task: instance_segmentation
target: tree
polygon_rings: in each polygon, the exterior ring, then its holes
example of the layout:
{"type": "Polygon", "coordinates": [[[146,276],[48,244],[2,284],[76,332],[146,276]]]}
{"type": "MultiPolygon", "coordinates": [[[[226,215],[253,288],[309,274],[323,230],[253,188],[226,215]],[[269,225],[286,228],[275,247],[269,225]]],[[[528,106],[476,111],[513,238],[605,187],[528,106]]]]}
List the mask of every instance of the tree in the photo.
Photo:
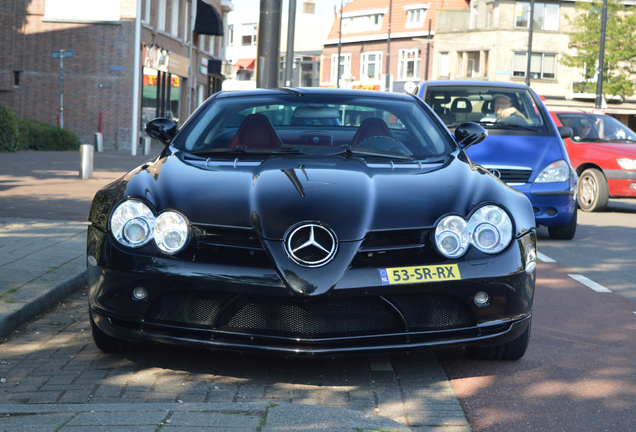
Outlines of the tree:
{"type": "MultiPolygon", "coordinates": [[[[615,0],[608,0],[608,5],[604,59],[604,69],[603,92],[607,97],[618,96],[625,98],[634,94],[636,90],[636,12],[615,0]]],[[[570,45],[577,47],[577,53],[573,56],[563,53],[563,62],[566,66],[583,68],[585,72],[585,79],[593,79],[597,74],[600,47],[601,27],[601,20],[603,4],[603,0],[594,0],[590,2],[577,2],[575,9],[577,15],[573,18],[566,16],[574,31],[570,33],[570,45]]]]}

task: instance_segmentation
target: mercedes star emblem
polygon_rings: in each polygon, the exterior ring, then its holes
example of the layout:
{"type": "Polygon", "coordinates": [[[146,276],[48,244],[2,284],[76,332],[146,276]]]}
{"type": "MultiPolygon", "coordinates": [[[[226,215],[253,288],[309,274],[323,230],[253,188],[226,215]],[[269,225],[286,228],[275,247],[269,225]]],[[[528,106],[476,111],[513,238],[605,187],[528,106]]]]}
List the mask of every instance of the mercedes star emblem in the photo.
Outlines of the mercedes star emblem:
{"type": "Polygon", "coordinates": [[[286,252],[293,261],[302,266],[309,267],[318,267],[326,264],[334,257],[337,247],[337,242],[335,233],[326,227],[315,223],[306,223],[295,228],[288,234],[286,244],[286,252]]]}

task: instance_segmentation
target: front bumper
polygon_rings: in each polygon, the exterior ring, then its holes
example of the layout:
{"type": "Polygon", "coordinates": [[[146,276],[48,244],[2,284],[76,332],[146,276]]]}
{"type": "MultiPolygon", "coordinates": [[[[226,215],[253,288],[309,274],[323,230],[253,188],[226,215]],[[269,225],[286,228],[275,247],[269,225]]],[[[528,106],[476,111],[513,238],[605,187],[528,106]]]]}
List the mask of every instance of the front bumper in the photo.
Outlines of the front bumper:
{"type": "Polygon", "coordinates": [[[208,263],[186,262],[167,257],[134,255],[115,246],[106,233],[90,226],[88,256],[93,265],[88,266],[91,317],[99,329],[114,338],[139,342],[156,342],[216,349],[302,355],[325,355],[386,352],[474,345],[498,345],[514,339],[523,333],[530,320],[535,281],[535,270],[526,271],[526,251],[529,245],[536,245],[536,234],[531,232],[513,241],[505,251],[495,256],[487,256],[471,251],[462,259],[442,264],[456,264],[462,279],[453,281],[389,285],[382,285],[379,268],[350,268],[331,291],[318,297],[306,298],[290,289],[272,268],[208,263]],[[490,301],[487,307],[478,307],[474,301],[475,292],[488,292],[490,301]],[[141,301],[133,299],[132,289],[144,286],[149,296],[141,301]]]}
{"type": "Polygon", "coordinates": [[[554,183],[528,183],[521,185],[511,186],[516,190],[522,193],[528,197],[533,207],[536,224],[551,227],[567,225],[570,221],[576,209],[576,178],[572,176],[569,181],[554,183]]]}

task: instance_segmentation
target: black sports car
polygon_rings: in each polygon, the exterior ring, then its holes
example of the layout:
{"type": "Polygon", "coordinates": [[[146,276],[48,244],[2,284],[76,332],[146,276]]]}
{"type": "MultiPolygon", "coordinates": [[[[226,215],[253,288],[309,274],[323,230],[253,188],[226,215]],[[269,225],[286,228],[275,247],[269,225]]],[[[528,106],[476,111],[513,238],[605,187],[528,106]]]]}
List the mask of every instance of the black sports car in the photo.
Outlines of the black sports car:
{"type": "Polygon", "coordinates": [[[131,350],[150,342],[289,355],[327,355],[467,346],[470,354],[478,358],[517,359],[523,356],[529,339],[536,266],[536,237],[533,211],[529,200],[468,159],[463,149],[484,139],[488,132],[472,122],[458,126],[453,137],[423,101],[411,95],[329,89],[279,89],[217,93],[202,105],[178,131],[171,120],[158,118],[146,124],[146,132],[166,145],[161,155],[99,191],[91,206],[87,250],[91,326],[95,343],[104,351],[131,350]]]}

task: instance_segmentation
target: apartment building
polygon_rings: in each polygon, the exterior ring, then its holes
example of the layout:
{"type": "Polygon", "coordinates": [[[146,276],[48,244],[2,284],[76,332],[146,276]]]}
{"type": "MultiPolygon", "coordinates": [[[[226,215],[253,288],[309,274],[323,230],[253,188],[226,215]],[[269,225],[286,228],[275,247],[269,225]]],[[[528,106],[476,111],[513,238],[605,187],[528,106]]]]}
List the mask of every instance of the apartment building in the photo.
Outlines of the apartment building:
{"type": "Polygon", "coordinates": [[[430,77],[433,69],[434,38],[436,33],[438,9],[469,10],[469,0],[431,0],[427,2],[419,0],[354,0],[344,6],[337,16],[324,46],[322,59],[321,86],[328,87],[355,88],[378,90],[387,90],[386,72],[388,59],[388,91],[401,92],[410,86],[417,85],[420,81],[430,77]],[[338,52],[340,48],[340,68],[338,68],[338,52]]]}
{"type": "MultiPolygon", "coordinates": [[[[482,80],[525,83],[526,78],[531,2],[523,0],[471,0],[469,10],[439,10],[435,37],[434,64],[432,78],[437,79],[478,79],[482,80]]],[[[544,100],[549,109],[590,111],[594,109],[595,95],[595,82],[585,82],[582,69],[568,67],[562,62],[563,54],[576,55],[576,48],[570,46],[568,33],[574,31],[567,17],[573,18],[576,14],[574,0],[535,1],[531,59],[530,64],[530,85],[544,100]]],[[[604,111],[616,117],[624,123],[635,127],[636,101],[615,98],[604,103],[604,111]]]]}
{"type": "Polygon", "coordinates": [[[224,61],[225,15],[235,7],[230,0],[102,0],[98,2],[82,0],[0,0],[1,9],[12,12],[0,15],[0,34],[6,43],[0,54],[0,103],[13,109],[19,117],[60,125],[77,133],[82,142],[92,143],[96,132],[102,132],[104,148],[128,150],[137,142],[143,123],[155,117],[171,117],[180,125],[209,94],[219,90],[228,68],[224,61]]]}

